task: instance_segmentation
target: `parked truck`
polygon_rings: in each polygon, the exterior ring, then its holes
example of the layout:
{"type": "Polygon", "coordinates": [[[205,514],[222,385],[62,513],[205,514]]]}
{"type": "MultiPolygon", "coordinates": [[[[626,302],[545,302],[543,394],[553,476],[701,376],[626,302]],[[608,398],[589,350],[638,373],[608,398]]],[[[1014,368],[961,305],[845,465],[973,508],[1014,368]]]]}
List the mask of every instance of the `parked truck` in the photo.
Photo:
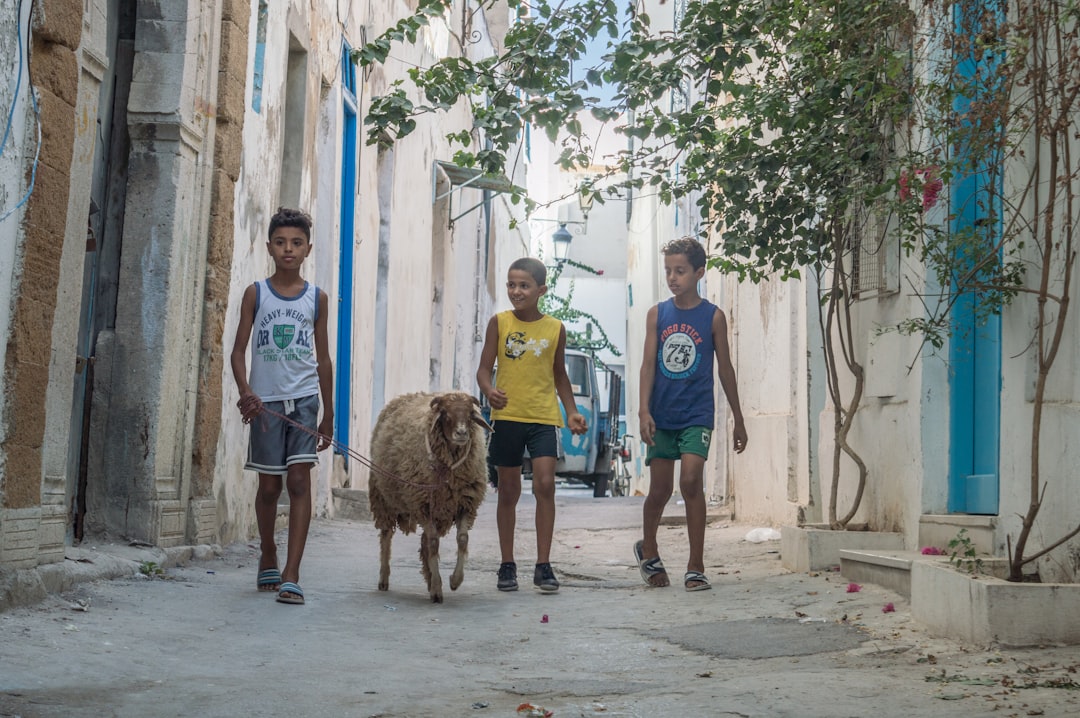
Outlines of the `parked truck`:
{"type": "Polygon", "coordinates": [[[556,476],[580,481],[592,487],[594,497],[602,497],[607,494],[612,468],[612,458],[617,453],[620,440],[620,423],[622,387],[621,377],[614,372],[600,367],[591,355],[578,349],[568,347],[565,351],[567,372],[579,411],[586,419],[589,430],[583,435],[574,435],[566,426],[559,431],[559,456],[556,466],[556,476]],[[604,374],[607,378],[607,402],[603,401],[600,378],[604,374]]]}

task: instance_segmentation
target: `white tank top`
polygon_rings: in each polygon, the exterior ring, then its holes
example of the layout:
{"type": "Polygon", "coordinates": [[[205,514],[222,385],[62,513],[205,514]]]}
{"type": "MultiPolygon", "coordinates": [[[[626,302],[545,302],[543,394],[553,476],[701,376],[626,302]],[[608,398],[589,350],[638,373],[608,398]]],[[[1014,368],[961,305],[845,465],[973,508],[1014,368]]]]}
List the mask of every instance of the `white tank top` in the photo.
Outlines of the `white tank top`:
{"type": "Polygon", "coordinates": [[[253,392],[263,401],[281,401],[306,397],[320,393],[314,344],[314,327],[317,317],[319,292],[316,286],[305,282],[303,291],[296,297],[285,297],[275,292],[266,279],[255,282],[256,292],[251,363],[249,382],[253,392]]]}

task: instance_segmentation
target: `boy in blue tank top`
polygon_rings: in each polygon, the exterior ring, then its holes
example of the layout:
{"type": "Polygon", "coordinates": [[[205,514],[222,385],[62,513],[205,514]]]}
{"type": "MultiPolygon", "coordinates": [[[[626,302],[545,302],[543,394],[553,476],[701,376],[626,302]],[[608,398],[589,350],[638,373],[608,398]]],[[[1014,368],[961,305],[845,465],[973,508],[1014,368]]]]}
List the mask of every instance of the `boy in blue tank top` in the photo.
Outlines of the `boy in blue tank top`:
{"type": "Polygon", "coordinates": [[[300,269],[311,250],[311,219],[305,212],[280,207],[269,222],[267,249],[275,264],[275,274],[246,288],[230,361],[240,397],[238,404],[244,423],[252,423],[246,469],[259,472],[255,508],[261,546],[257,590],[277,593],[277,601],[289,604],[304,604],[304,594],[299,584],[299,570],[311,519],[310,473],[319,452],[328,447],[333,431],[333,377],[327,337],[328,294],[301,278],[300,269]],[[290,499],[286,564],[279,572],[274,533],[278,500],[284,486],[290,499]],[[255,332],[250,377],[246,370],[248,343],[255,332]],[[323,419],[318,420],[321,394],[323,419]]]}
{"type": "Polygon", "coordinates": [[[557,460],[557,429],[564,423],[558,405],[562,403],[571,432],[582,435],[587,429],[586,419],[579,413],[565,365],[566,331],[560,320],[542,313],[537,303],[546,290],[546,268],[538,259],[527,257],[513,261],[508,271],[506,287],[512,309],[494,315],[489,322],[477,372],[478,386],[490,403],[494,432],[490,438],[489,459],[498,471],[497,525],[502,559],[497,578],[498,591],[516,591],[518,587],[514,545],[517,503],[520,497],[524,451],[528,448],[532,470],[532,487],[536,502],[535,517],[537,556],[533,579],[534,587],[551,594],[560,588],[549,561],[555,517],[555,472],[557,460]]]}
{"type": "Polygon", "coordinates": [[[666,281],[673,297],[649,309],[640,378],[639,432],[647,447],[646,463],[650,468],[650,488],[643,507],[643,539],[634,544],[634,552],[642,577],[649,586],[664,587],[670,583],[658,551],[657,532],[662,513],[673,492],[675,460],[681,460],[680,490],[685,506],[690,552],[683,584],[686,591],[699,591],[711,588],[704,571],[704,539],[706,516],[703,476],[714,424],[713,359],[715,355],[717,374],[734,418],[733,445],[737,454],[746,448],[747,436],[739,401],[735,372],[730,357],[725,314],[698,294],[697,284],[705,274],[706,256],[702,245],[690,237],[671,241],[663,249],[666,281]]]}

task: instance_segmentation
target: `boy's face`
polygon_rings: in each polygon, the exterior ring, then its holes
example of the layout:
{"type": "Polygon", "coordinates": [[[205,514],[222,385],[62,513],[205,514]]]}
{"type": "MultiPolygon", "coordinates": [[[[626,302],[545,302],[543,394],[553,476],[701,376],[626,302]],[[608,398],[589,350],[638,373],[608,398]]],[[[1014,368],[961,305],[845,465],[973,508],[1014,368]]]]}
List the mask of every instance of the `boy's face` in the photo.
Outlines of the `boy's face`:
{"type": "Polygon", "coordinates": [[[279,269],[298,269],[311,251],[311,245],[309,239],[302,229],[295,227],[278,227],[272,234],[267,244],[268,251],[279,269]]]}
{"type": "Polygon", "coordinates": [[[705,267],[694,269],[685,254],[673,254],[664,256],[665,277],[670,291],[676,296],[681,296],[697,292],[697,283],[704,276],[705,267]]]}
{"type": "Polygon", "coordinates": [[[547,289],[546,285],[538,285],[535,279],[528,271],[513,269],[509,271],[506,285],[508,297],[515,311],[535,308],[540,297],[545,294],[547,289]]]}

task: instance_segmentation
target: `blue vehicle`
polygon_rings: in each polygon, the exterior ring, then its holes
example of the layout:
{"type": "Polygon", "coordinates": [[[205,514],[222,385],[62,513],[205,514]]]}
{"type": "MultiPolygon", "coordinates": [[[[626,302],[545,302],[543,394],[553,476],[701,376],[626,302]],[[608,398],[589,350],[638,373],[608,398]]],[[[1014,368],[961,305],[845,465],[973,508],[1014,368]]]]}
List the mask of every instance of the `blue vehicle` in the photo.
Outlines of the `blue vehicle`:
{"type": "Polygon", "coordinates": [[[566,426],[559,431],[559,455],[555,475],[579,481],[592,487],[594,497],[606,496],[612,469],[612,459],[619,441],[619,409],[621,394],[621,377],[613,372],[609,373],[609,387],[607,409],[603,408],[598,378],[599,368],[591,354],[567,346],[565,354],[567,372],[579,411],[588,422],[588,431],[582,435],[574,435],[566,426]]]}

